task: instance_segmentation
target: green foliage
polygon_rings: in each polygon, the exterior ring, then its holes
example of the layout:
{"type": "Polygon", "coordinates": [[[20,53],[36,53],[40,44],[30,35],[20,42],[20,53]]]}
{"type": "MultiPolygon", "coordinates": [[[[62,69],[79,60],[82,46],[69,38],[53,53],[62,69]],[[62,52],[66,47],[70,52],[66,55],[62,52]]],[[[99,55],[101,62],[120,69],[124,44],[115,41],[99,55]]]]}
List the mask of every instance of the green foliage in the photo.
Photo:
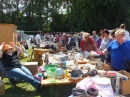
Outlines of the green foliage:
{"type": "Polygon", "coordinates": [[[68,16],[66,14],[62,14],[54,13],[56,14],[52,14],[52,22],[50,23],[50,27],[52,31],[61,32],[69,32],[70,31],[69,27],[69,23],[67,19],[68,19],[68,16]]]}
{"type": "Polygon", "coordinates": [[[34,31],[41,30],[44,32],[58,31],[62,32],[66,31],[71,32],[77,31],[75,32],[81,31],[85,31],[92,32],[92,30],[96,30],[98,31],[101,29],[106,28],[111,29],[119,27],[120,23],[124,23],[128,26],[126,27],[130,26],[130,17],[129,19],[130,13],[130,0],[12,0],[14,1],[6,0],[1,0],[0,5],[0,10],[1,8],[0,15],[0,23],[12,23],[17,25],[19,29],[27,31],[34,31]],[[61,7],[65,8],[67,13],[63,13],[61,7]]]}
{"type": "Polygon", "coordinates": [[[78,28],[80,29],[78,30],[82,30],[91,32],[93,30],[98,30],[98,31],[103,28],[113,29],[114,28],[119,27],[120,24],[124,22],[127,25],[129,25],[129,22],[127,22],[128,18],[128,14],[130,14],[128,11],[129,6],[128,3],[129,2],[130,4],[130,1],[128,0],[122,1],[124,0],[99,0],[101,1],[95,0],[76,0],[71,2],[72,3],[70,15],[71,25],[73,25],[73,30],[74,30],[78,28]],[[74,25],[77,24],[79,25],[74,25]],[[126,14],[127,12],[127,16],[126,14]]]}

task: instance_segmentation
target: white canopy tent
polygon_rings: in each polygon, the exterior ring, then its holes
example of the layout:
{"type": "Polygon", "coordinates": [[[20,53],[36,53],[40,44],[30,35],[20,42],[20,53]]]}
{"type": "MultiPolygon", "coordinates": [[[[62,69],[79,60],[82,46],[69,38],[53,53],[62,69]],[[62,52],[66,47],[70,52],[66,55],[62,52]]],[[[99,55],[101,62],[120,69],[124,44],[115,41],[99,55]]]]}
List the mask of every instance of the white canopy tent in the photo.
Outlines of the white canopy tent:
{"type": "Polygon", "coordinates": [[[29,35],[25,34],[23,30],[17,30],[17,34],[19,34],[21,38],[23,38],[25,41],[30,39],[33,38],[33,35],[29,35]]]}
{"type": "Polygon", "coordinates": [[[22,39],[27,42],[28,47],[31,48],[30,39],[33,38],[33,35],[28,35],[24,33],[25,32],[21,30],[17,30],[17,34],[19,34],[19,37],[18,41],[22,41],[22,39]]]}

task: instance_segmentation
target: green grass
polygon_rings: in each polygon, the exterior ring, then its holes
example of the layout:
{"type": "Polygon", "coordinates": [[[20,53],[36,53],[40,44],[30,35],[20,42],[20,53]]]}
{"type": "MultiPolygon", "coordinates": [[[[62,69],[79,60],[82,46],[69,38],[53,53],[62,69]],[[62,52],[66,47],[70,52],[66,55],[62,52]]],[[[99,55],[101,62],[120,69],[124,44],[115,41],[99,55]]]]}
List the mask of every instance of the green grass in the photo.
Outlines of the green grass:
{"type": "MultiPolygon", "coordinates": [[[[0,97],[50,97],[50,86],[43,87],[43,89],[41,93],[37,93],[35,89],[28,83],[23,81],[22,82],[18,82],[16,86],[14,88],[14,92],[12,89],[10,84],[9,83],[7,78],[4,79],[5,87],[5,95],[1,96],[0,97]]],[[[74,85],[63,85],[57,86],[58,85],[51,87],[53,88],[53,92],[52,96],[53,95],[52,97],[69,97],[67,96],[71,95],[72,88],[76,86],[74,85]]]]}
{"type": "MultiPolygon", "coordinates": [[[[35,89],[28,83],[24,81],[22,81],[18,82],[14,88],[14,91],[13,91],[9,82],[7,78],[3,78],[5,79],[3,80],[5,84],[5,95],[1,96],[0,97],[50,97],[50,86],[43,87],[43,89],[41,93],[37,93],[35,89]]],[[[62,85],[58,86],[53,86],[53,92],[54,90],[53,97],[69,97],[67,96],[71,95],[72,88],[76,86],[74,85],[62,85]],[[57,90],[63,90],[65,91],[60,91],[60,92],[57,90]]],[[[25,58],[19,61],[23,62],[27,62],[28,59],[29,61],[29,58],[25,58]]],[[[31,49],[26,51],[29,53],[30,55],[32,51],[31,49]]]]}
{"type": "MultiPolygon", "coordinates": [[[[29,61],[29,57],[25,58],[19,61],[22,62],[27,62],[28,59],[29,61]]],[[[30,49],[28,50],[27,51],[30,56],[32,52],[32,49],[30,49]]]]}

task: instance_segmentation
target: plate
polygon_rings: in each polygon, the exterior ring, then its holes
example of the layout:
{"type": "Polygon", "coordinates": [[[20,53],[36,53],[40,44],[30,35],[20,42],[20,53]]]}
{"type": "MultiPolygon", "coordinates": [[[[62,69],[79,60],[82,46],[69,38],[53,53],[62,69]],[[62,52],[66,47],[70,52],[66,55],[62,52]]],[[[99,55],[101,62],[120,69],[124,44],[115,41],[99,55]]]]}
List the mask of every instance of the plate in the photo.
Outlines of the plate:
{"type": "Polygon", "coordinates": [[[104,85],[110,84],[110,79],[105,77],[94,76],[96,77],[92,77],[92,81],[97,84],[104,85]]]}
{"type": "Polygon", "coordinates": [[[82,77],[69,77],[73,80],[77,80],[81,78],[82,77]]]}

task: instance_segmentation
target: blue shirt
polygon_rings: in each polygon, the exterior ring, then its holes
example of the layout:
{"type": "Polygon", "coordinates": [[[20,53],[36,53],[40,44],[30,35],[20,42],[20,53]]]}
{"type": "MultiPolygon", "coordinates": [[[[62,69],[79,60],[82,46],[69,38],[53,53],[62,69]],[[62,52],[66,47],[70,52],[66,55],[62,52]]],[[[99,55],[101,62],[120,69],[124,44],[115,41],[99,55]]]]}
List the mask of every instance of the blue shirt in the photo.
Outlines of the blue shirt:
{"type": "Polygon", "coordinates": [[[130,59],[130,40],[127,40],[122,44],[118,44],[119,43],[115,40],[113,40],[109,45],[107,49],[109,51],[107,52],[112,51],[111,56],[111,63],[112,67],[114,67],[116,69],[121,70],[128,69],[130,68],[126,68],[124,56],[125,55],[125,56],[129,61],[130,59]],[[121,52],[122,49],[123,53],[121,52]],[[119,49],[119,45],[120,45],[120,47],[119,49]],[[124,55],[123,54],[124,52],[124,55]],[[121,48],[121,50],[120,49],[121,48]]]}

